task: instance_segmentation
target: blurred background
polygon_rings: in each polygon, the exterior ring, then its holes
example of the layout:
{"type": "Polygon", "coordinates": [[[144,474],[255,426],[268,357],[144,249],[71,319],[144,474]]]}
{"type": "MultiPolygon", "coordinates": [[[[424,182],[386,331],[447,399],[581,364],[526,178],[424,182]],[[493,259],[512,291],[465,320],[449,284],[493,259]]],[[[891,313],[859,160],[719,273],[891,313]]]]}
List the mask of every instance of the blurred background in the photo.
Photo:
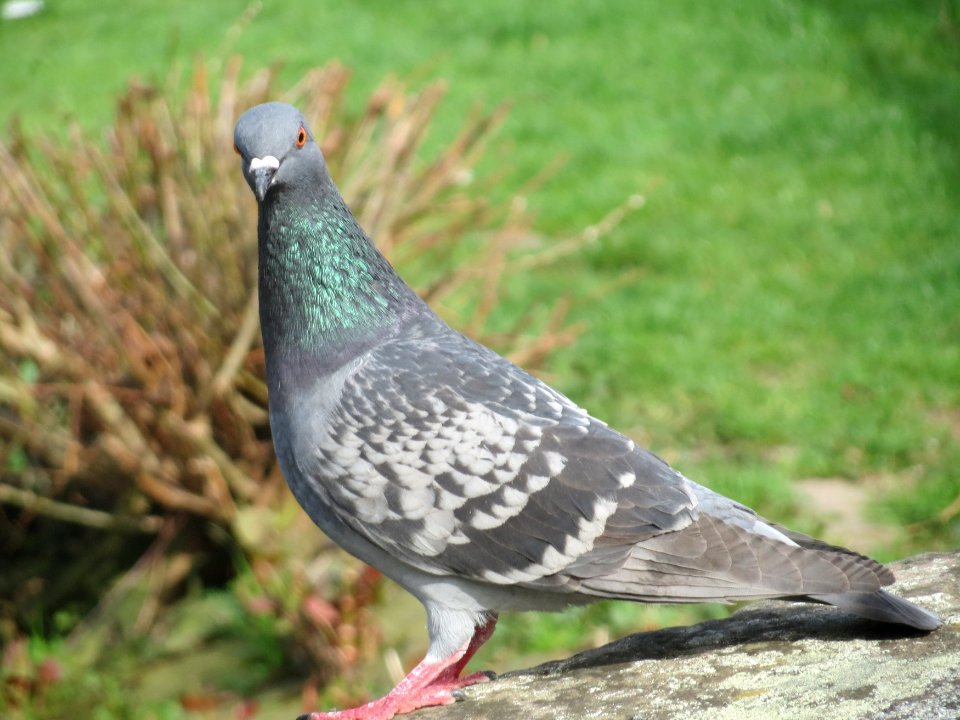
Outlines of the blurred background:
{"type": "MultiPolygon", "coordinates": [[[[885,560],[960,546],[960,3],[955,0],[658,3],[627,0],[333,3],[46,0],[0,19],[0,699],[0,715],[11,718],[291,718],[303,710],[355,703],[385,691],[421,657],[427,643],[422,609],[398,589],[329,546],[290,499],[271,454],[255,304],[256,210],[231,148],[233,122],[247,106],[270,98],[294,101],[311,117],[336,180],[368,231],[407,277],[451,323],[512,357],[697,481],[751,505],[773,519],[885,560]]],[[[724,607],[656,608],[618,603],[552,616],[509,618],[472,665],[503,671],[566,655],[628,633],[725,614],[724,607]]]]}

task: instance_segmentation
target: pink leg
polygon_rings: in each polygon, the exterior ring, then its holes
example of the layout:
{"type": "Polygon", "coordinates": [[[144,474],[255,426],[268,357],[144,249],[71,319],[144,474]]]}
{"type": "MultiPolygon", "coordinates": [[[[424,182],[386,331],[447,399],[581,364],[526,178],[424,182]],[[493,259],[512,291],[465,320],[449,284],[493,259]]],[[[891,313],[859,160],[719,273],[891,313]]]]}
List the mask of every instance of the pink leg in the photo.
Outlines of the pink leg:
{"type": "MultiPolygon", "coordinates": [[[[456,663],[449,665],[443,673],[435,680],[440,682],[453,681],[464,681],[471,677],[485,675],[487,673],[479,673],[460,679],[460,674],[476,652],[494,633],[498,619],[497,615],[493,615],[481,626],[477,627],[473,636],[466,647],[461,658],[456,663]]],[[[465,687],[465,684],[458,687],[465,687]]]]}
{"type": "Polygon", "coordinates": [[[449,657],[436,663],[420,662],[388,695],[356,708],[339,711],[308,713],[297,720],[389,720],[399,713],[410,712],[422,707],[451,704],[456,701],[453,691],[491,679],[483,672],[460,677],[460,673],[474,654],[493,634],[498,617],[494,614],[487,622],[476,628],[473,637],[449,657]]]}

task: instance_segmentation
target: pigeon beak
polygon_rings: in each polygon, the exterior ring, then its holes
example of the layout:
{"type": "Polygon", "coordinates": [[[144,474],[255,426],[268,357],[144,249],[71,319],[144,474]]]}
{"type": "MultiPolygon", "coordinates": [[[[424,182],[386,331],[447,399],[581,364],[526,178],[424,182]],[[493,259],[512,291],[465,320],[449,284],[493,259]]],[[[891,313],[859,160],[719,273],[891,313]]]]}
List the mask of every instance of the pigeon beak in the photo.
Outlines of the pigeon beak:
{"type": "Polygon", "coordinates": [[[250,163],[248,170],[251,186],[258,200],[262,203],[280,165],[279,161],[275,156],[268,155],[262,158],[253,158],[250,163]]]}

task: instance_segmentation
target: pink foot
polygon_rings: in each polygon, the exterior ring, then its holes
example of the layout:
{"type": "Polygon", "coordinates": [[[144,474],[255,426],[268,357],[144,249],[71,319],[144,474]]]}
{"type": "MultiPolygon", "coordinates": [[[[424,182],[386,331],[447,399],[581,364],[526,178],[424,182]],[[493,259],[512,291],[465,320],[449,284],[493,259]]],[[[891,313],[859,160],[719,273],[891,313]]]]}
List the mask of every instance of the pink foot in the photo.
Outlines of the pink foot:
{"type": "Polygon", "coordinates": [[[406,713],[424,707],[456,703],[455,690],[491,680],[491,675],[480,672],[460,677],[461,672],[471,657],[493,633],[498,618],[494,615],[485,624],[477,628],[472,638],[448,658],[436,663],[421,662],[392,690],[385,696],[359,707],[340,711],[316,712],[303,715],[297,720],[389,720],[399,713],[406,713]]]}

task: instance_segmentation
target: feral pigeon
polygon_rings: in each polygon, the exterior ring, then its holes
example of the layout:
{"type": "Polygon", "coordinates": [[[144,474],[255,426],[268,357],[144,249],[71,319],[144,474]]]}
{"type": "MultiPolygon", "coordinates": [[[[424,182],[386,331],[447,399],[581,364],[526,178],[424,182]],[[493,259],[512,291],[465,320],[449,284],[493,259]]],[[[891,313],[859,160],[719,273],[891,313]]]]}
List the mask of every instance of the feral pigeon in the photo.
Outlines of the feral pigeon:
{"type": "Polygon", "coordinates": [[[422,707],[454,702],[460,688],[490,679],[486,673],[461,674],[470,657],[492,634],[500,611],[554,610],[607,598],[644,602],[679,603],[785,597],[831,604],[866,618],[930,630],[941,624],[936,616],[881,589],[895,579],[884,565],[848,549],[832,546],[763,519],[747,507],[695,483],[546,384],[445,324],[403,281],[357,223],[328,173],[323,155],[303,115],[289,104],[267,103],[248,110],[237,122],[234,139],[244,175],[258,202],[260,316],[266,358],[271,428],[280,465],[294,495],[319,528],[347,551],[380,570],[423,602],[426,612],[430,646],[424,659],[386,696],[356,709],[308,715],[311,720],[328,718],[381,720],[422,707]]]}

